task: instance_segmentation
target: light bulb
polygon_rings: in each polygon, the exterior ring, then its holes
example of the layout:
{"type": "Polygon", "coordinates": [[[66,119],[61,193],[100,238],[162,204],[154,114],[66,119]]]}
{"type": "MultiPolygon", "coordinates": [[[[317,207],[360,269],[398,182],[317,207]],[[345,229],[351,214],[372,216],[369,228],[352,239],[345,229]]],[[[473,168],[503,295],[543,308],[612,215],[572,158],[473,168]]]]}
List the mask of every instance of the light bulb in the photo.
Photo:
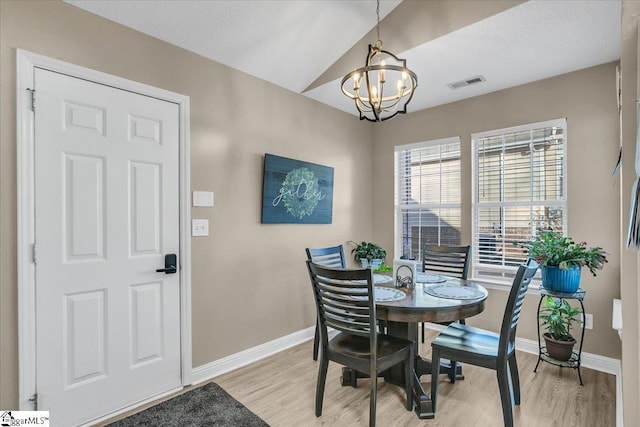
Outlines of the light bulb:
{"type": "Polygon", "coordinates": [[[359,90],[360,84],[360,80],[361,76],[359,73],[355,73],[353,77],[353,83],[354,91],[355,91],[359,90]]]}

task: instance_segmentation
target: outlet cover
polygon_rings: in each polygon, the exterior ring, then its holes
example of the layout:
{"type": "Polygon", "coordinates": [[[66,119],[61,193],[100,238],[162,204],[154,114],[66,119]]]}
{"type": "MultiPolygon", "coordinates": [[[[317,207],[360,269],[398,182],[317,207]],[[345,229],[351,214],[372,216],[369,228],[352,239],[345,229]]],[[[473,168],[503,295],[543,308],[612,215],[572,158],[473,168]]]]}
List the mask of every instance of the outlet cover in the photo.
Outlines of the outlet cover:
{"type": "Polygon", "coordinates": [[[592,330],[593,328],[593,315],[589,313],[585,313],[585,329],[589,329],[592,330]]]}
{"type": "Polygon", "coordinates": [[[193,191],[192,199],[192,203],[194,207],[214,207],[214,193],[206,191],[193,191]]]}
{"type": "Polygon", "coordinates": [[[192,236],[208,236],[209,234],[209,223],[208,219],[193,219],[192,222],[192,236]]]}

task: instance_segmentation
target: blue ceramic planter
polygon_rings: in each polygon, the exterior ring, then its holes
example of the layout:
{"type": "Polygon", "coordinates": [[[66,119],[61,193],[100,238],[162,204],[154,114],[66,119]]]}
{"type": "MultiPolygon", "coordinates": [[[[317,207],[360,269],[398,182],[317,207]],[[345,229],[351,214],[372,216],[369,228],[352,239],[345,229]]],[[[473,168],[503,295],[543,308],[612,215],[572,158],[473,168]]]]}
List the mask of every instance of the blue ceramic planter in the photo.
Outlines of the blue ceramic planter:
{"type": "Polygon", "coordinates": [[[556,266],[541,266],[542,284],[544,288],[552,291],[568,293],[575,293],[579,288],[582,267],[571,264],[566,271],[556,266]]]}
{"type": "Polygon", "coordinates": [[[383,260],[381,259],[373,259],[369,261],[368,259],[364,258],[360,259],[360,261],[363,269],[364,268],[369,268],[373,270],[375,270],[379,269],[383,262],[383,260]]]}

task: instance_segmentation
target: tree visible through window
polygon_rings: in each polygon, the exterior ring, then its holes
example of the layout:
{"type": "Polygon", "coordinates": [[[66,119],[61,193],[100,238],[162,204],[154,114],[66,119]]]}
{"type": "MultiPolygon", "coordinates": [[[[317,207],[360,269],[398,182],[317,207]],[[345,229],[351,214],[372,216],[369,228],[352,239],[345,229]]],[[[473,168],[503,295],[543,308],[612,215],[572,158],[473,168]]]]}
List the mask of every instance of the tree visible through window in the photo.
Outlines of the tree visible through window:
{"type": "Polygon", "coordinates": [[[395,222],[396,226],[395,239],[395,252],[396,256],[420,261],[425,243],[449,245],[459,245],[461,240],[460,231],[461,222],[460,205],[461,196],[460,165],[460,139],[457,137],[395,147],[395,222]]]}
{"type": "Polygon", "coordinates": [[[519,243],[532,239],[538,229],[550,229],[566,233],[566,168],[565,161],[566,139],[566,119],[552,121],[472,135],[474,184],[473,189],[473,256],[475,277],[512,277],[515,267],[526,259],[526,252],[519,243]]]}

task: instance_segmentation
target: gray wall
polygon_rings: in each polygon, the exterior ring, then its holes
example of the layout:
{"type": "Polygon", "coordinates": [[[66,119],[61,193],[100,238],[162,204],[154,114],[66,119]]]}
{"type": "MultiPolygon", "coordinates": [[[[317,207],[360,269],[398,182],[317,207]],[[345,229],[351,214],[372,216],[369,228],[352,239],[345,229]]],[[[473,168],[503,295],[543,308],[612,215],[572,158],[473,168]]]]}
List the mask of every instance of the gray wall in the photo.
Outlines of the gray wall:
{"type": "MultiPolygon", "coordinates": [[[[636,0],[622,0],[622,33],[621,56],[622,82],[621,86],[622,98],[622,131],[623,158],[620,200],[623,217],[620,231],[624,246],[628,224],[628,212],[633,183],[636,178],[634,166],[636,152],[637,122],[637,103],[640,93],[638,66],[640,44],[638,40],[639,36],[638,23],[640,16],[640,3],[636,0]]],[[[623,322],[622,367],[624,417],[625,425],[637,425],[640,418],[640,353],[639,349],[640,317],[638,310],[640,304],[639,281],[639,254],[637,250],[628,250],[623,248],[621,252],[621,278],[620,282],[623,322]]]]}

